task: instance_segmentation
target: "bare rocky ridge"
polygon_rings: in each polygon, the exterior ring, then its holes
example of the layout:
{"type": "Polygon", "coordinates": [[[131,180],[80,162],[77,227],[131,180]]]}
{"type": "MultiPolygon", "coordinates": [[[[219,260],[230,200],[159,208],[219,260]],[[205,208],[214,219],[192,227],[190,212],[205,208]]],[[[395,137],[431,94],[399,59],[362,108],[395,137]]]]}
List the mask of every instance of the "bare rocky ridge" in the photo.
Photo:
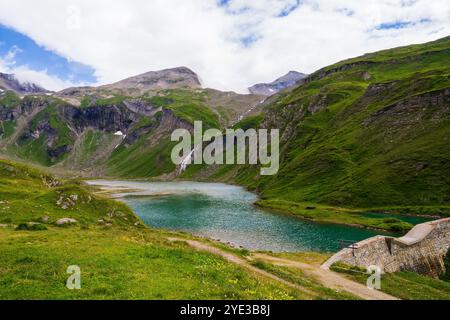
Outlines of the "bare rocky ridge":
{"type": "Polygon", "coordinates": [[[285,75],[281,77],[270,83],[263,83],[257,84],[249,88],[250,93],[257,95],[271,96],[285,89],[292,87],[296,85],[298,81],[307,77],[307,75],[296,71],[290,71],[285,75]]]}
{"type": "Polygon", "coordinates": [[[36,84],[32,83],[26,82],[21,83],[14,75],[10,74],[0,73],[0,91],[13,91],[18,94],[23,95],[30,94],[49,93],[49,91],[36,84]]]}
{"type": "Polygon", "coordinates": [[[154,90],[158,90],[182,88],[190,88],[194,89],[201,88],[201,83],[196,73],[185,67],[177,67],[179,68],[166,69],[158,71],[152,71],[125,79],[118,82],[99,87],[105,89],[125,89],[154,90]]]}
{"type": "Polygon", "coordinates": [[[201,83],[196,73],[185,67],[178,67],[176,68],[166,69],[158,71],[151,71],[116,82],[116,83],[95,87],[83,86],[85,87],[73,87],[62,90],[55,95],[74,105],[79,106],[82,98],[86,96],[95,97],[100,99],[109,98],[115,95],[120,95],[132,97],[139,97],[145,94],[153,95],[162,90],[177,89],[193,89],[191,90],[201,89],[201,83]]]}

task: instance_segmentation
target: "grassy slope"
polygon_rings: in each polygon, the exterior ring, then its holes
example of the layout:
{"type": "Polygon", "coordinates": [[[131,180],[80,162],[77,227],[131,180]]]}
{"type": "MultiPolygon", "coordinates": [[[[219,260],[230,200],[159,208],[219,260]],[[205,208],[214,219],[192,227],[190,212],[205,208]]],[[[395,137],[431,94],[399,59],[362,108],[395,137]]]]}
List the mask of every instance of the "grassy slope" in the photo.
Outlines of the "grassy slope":
{"type": "MultiPolygon", "coordinates": [[[[181,178],[195,179],[203,178],[213,172],[209,179],[237,183],[259,192],[262,196],[261,205],[290,212],[313,220],[356,224],[393,230],[404,230],[412,227],[398,221],[374,221],[346,213],[342,208],[358,208],[362,211],[390,211],[412,213],[449,215],[450,210],[448,194],[449,180],[449,151],[448,145],[449,123],[448,106],[427,104],[420,108],[404,108],[392,113],[388,107],[415,97],[438,93],[450,87],[448,57],[450,39],[445,39],[432,43],[384,51],[345,61],[323,69],[312,75],[309,82],[272,100],[264,116],[250,116],[235,127],[262,126],[281,129],[286,137],[281,146],[281,169],[276,177],[259,177],[259,168],[248,166],[222,166],[217,169],[191,165],[181,178]],[[335,216],[321,210],[305,210],[304,205],[319,207],[318,203],[335,209],[335,216]]],[[[175,168],[170,161],[171,144],[167,134],[163,137],[150,133],[142,136],[131,146],[121,146],[114,151],[106,166],[108,175],[129,178],[154,177],[172,172],[175,168]]],[[[221,118],[227,118],[226,114],[219,114],[206,106],[210,92],[199,90],[195,91],[181,89],[165,91],[146,98],[151,104],[172,110],[176,116],[191,123],[195,120],[201,120],[209,127],[220,127],[221,118]]],[[[45,136],[31,143],[19,144],[18,153],[23,157],[48,166],[62,159],[50,159],[45,151],[45,136]]],[[[41,117],[49,118],[51,127],[58,132],[57,146],[72,142],[67,127],[55,113],[52,106],[37,115],[32,125],[41,117]]],[[[97,104],[121,103],[125,96],[96,100],[97,104]]],[[[92,144],[87,141],[81,145],[89,152],[92,144]]],[[[147,125],[144,120],[137,128],[147,125]]],[[[92,102],[85,100],[82,107],[92,102]]]]}
{"type": "Polygon", "coordinates": [[[165,140],[155,144],[150,148],[148,148],[149,141],[152,141],[152,133],[150,133],[141,137],[132,145],[127,147],[122,145],[117,148],[112,154],[107,164],[109,169],[108,168],[107,174],[111,176],[118,176],[124,178],[132,178],[155,177],[172,172],[175,168],[171,161],[171,150],[175,143],[165,140]]]}
{"type": "Polygon", "coordinates": [[[153,105],[163,107],[172,110],[176,116],[188,122],[193,124],[194,121],[202,121],[205,128],[220,128],[219,115],[212,110],[206,103],[206,94],[202,91],[194,91],[186,89],[175,89],[173,90],[168,90],[160,92],[158,96],[150,97],[146,100],[153,105]]]}
{"type": "MultiPolygon", "coordinates": [[[[71,131],[69,127],[58,113],[58,102],[53,102],[35,116],[29,124],[28,129],[33,132],[37,130],[38,126],[43,123],[47,122],[51,130],[55,132],[56,138],[51,147],[52,150],[68,145],[72,145],[74,142],[71,131]]],[[[15,145],[11,145],[9,149],[13,153],[19,155],[21,158],[29,160],[42,165],[49,166],[53,165],[63,160],[66,155],[62,155],[53,159],[47,152],[49,148],[48,143],[49,138],[48,134],[41,133],[38,139],[33,139],[19,140],[15,145]]]]}
{"type": "Polygon", "coordinates": [[[99,168],[103,163],[102,163],[108,155],[107,151],[121,141],[121,137],[114,136],[113,133],[108,133],[101,131],[91,129],[87,129],[83,134],[79,136],[72,151],[62,164],[63,168],[76,169],[78,168],[85,169],[99,168]]]}
{"type": "Polygon", "coordinates": [[[16,123],[15,121],[0,121],[0,139],[5,139],[11,136],[13,133],[15,129],[16,123]]]}
{"type": "Polygon", "coordinates": [[[13,108],[19,104],[20,103],[20,99],[18,95],[11,91],[8,91],[1,94],[0,95],[0,104],[1,106],[5,106],[7,108],[13,108]]]}
{"type": "MultiPolygon", "coordinates": [[[[74,181],[63,181],[31,168],[0,159],[0,261],[0,299],[356,299],[353,295],[328,289],[298,270],[255,261],[254,266],[302,287],[308,292],[299,292],[273,281],[253,274],[212,254],[196,251],[182,242],[171,242],[166,239],[176,233],[150,229],[143,226],[138,218],[123,204],[92,194],[89,188],[74,181]],[[81,290],[69,290],[64,286],[68,276],[66,272],[69,265],[78,265],[81,269],[81,290]],[[15,231],[14,226],[25,222],[38,222],[47,227],[41,231],[15,231]],[[80,222],[70,227],[58,227],[52,223],[62,217],[76,218],[80,222]],[[65,203],[73,194],[78,196],[75,202],[65,209],[57,201],[62,198],[65,203]],[[48,216],[49,220],[43,223],[43,216],[48,216]]],[[[446,283],[428,279],[410,274],[400,276],[396,274],[382,279],[387,292],[406,298],[448,298],[448,287],[446,283]],[[396,281],[401,281],[401,291],[396,281]]],[[[280,254],[278,256],[313,264],[317,264],[324,260],[325,256],[315,253],[280,254]]],[[[250,253],[218,245],[222,249],[244,257],[250,253]]],[[[187,235],[175,234],[183,239],[187,235]]]]}
{"type": "MultiPolygon", "coordinates": [[[[450,300],[450,283],[445,281],[435,279],[409,272],[398,272],[391,274],[383,274],[381,280],[381,290],[387,293],[405,300],[450,300]]],[[[364,284],[367,282],[368,275],[366,274],[365,270],[360,268],[347,266],[339,263],[332,266],[332,270],[346,274],[351,279],[364,284]]]]}
{"type": "MultiPolygon", "coordinates": [[[[11,91],[8,91],[1,94],[0,95],[0,107],[9,108],[14,108],[20,103],[20,99],[15,93],[11,91]]],[[[11,121],[7,120],[9,121],[0,121],[0,140],[5,139],[11,136],[13,133],[15,129],[16,125],[16,121],[11,121]]]]}
{"type": "Polygon", "coordinates": [[[173,244],[164,240],[164,233],[149,230],[105,229],[94,227],[83,230],[75,228],[61,229],[52,228],[48,231],[34,232],[21,232],[9,230],[0,230],[0,245],[2,253],[0,260],[0,298],[5,299],[196,299],[283,299],[302,298],[298,294],[275,283],[254,277],[243,270],[211,254],[197,252],[181,244],[173,244]],[[68,276],[65,271],[69,265],[78,265],[81,269],[82,289],[73,291],[67,289],[64,284],[68,276]]]}
{"type": "MultiPolygon", "coordinates": [[[[125,178],[140,178],[155,177],[170,173],[174,171],[176,167],[172,164],[171,157],[172,148],[178,143],[170,141],[170,132],[162,132],[169,128],[158,127],[160,114],[157,113],[153,119],[143,118],[132,128],[130,134],[134,131],[147,126],[153,129],[138,138],[136,142],[129,146],[121,145],[113,152],[107,163],[108,168],[107,174],[111,176],[117,176],[125,178]]],[[[151,105],[164,108],[173,111],[175,117],[192,124],[196,121],[203,121],[203,129],[214,128],[220,128],[219,116],[206,104],[205,92],[201,91],[195,91],[184,89],[178,89],[174,90],[166,90],[159,93],[159,95],[150,97],[144,97],[151,105]]]]}
{"type": "Polygon", "coordinates": [[[175,234],[146,228],[125,205],[94,195],[84,186],[72,181],[60,181],[34,169],[0,160],[0,257],[0,299],[283,299],[312,298],[275,282],[254,275],[212,254],[199,252],[182,243],[170,243],[166,238],[175,234]],[[66,270],[69,265],[77,265],[81,268],[82,290],[69,290],[64,286],[67,278],[66,270]],[[39,222],[47,227],[46,231],[14,231],[14,226],[26,222],[39,222]],[[62,217],[76,218],[80,223],[69,227],[57,227],[52,223],[62,217]],[[73,194],[78,196],[74,204],[65,209],[57,202],[61,197],[65,203],[73,194]],[[42,222],[44,215],[49,217],[48,222],[42,222]]]}
{"type": "Polygon", "coordinates": [[[448,196],[450,164],[450,150],[448,144],[450,121],[448,103],[434,104],[426,103],[418,107],[398,108],[391,114],[389,107],[419,96],[441,94],[450,87],[450,65],[447,60],[450,49],[450,37],[433,43],[389,50],[346,61],[319,71],[311,76],[311,80],[292,91],[282,95],[267,108],[265,115],[264,127],[278,128],[288,137],[281,145],[282,160],[279,175],[268,177],[259,177],[259,168],[226,166],[219,169],[210,179],[235,182],[259,191],[264,199],[269,199],[273,203],[280,200],[298,203],[318,203],[338,207],[364,208],[368,210],[382,211],[386,209],[400,212],[438,214],[450,214],[450,200],[448,196]],[[312,107],[320,107],[314,113],[312,107]]]}
{"type": "Polygon", "coordinates": [[[373,229],[386,230],[394,232],[400,232],[405,233],[411,229],[413,225],[396,218],[390,217],[385,217],[376,218],[365,216],[357,210],[353,210],[344,208],[319,205],[310,206],[308,203],[302,203],[279,200],[275,199],[276,200],[259,200],[256,204],[261,207],[277,211],[277,210],[290,213],[312,221],[361,226],[373,229]]]}

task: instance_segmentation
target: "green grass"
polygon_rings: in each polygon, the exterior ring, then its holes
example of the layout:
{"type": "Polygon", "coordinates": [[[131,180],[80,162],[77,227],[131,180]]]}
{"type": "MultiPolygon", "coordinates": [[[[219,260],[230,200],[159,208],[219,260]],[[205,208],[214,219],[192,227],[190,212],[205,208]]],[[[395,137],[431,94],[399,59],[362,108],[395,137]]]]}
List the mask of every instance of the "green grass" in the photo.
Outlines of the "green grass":
{"type": "Polygon", "coordinates": [[[221,127],[218,115],[213,111],[206,104],[204,92],[199,92],[186,89],[177,89],[173,90],[168,90],[161,92],[159,96],[154,96],[146,99],[150,104],[172,110],[176,116],[192,124],[196,121],[202,121],[204,128],[215,128],[220,129],[221,127]]]}
{"type": "Polygon", "coordinates": [[[105,134],[102,132],[92,130],[88,130],[85,136],[81,145],[80,156],[84,158],[80,161],[88,161],[93,155],[98,148],[99,148],[105,134]]]}
{"type": "Polygon", "coordinates": [[[0,160],[0,240],[0,299],[290,299],[307,298],[298,292],[276,282],[250,274],[245,270],[214,255],[197,251],[182,243],[165,240],[175,233],[147,229],[134,214],[123,204],[94,195],[88,187],[73,181],[62,181],[32,168],[0,160]],[[66,271],[69,265],[78,265],[81,269],[82,290],[70,290],[65,287],[66,271]],[[79,223],[66,227],[57,227],[53,222],[63,217],[75,218],[79,223]],[[68,201],[74,194],[78,197],[64,210],[58,200],[68,201]]]}
{"type": "Polygon", "coordinates": [[[79,109],[83,109],[91,107],[106,107],[116,105],[120,105],[129,97],[121,95],[114,95],[114,96],[107,98],[100,98],[100,99],[93,97],[89,96],[85,96],[81,98],[79,109]]]}
{"type": "Polygon", "coordinates": [[[98,170],[104,160],[108,155],[106,151],[114,145],[118,139],[112,133],[108,133],[92,129],[88,129],[78,138],[80,139],[76,144],[77,147],[73,149],[64,162],[64,166],[72,169],[83,168],[83,169],[92,168],[98,170]]]}
{"type": "Polygon", "coordinates": [[[331,207],[324,206],[322,205],[292,202],[280,200],[271,199],[269,200],[259,200],[256,204],[264,208],[286,212],[300,217],[306,219],[317,222],[334,223],[339,224],[352,225],[369,228],[404,233],[410,230],[413,226],[412,224],[402,221],[402,220],[390,217],[382,218],[373,218],[365,216],[357,211],[354,211],[343,208],[331,207]]]}
{"type": "Polygon", "coordinates": [[[255,129],[260,127],[260,125],[264,119],[264,115],[262,113],[257,115],[247,117],[242,120],[235,125],[234,124],[233,129],[243,129],[241,130],[255,129]]]}
{"type": "MultiPolygon", "coordinates": [[[[355,211],[389,212],[437,216],[450,216],[450,200],[448,193],[450,182],[450,149],[448,145],[450,114],[447,91],[450,86],[450,66],[447,61],[450,48],[450,37],[435,42],[387,50],[344,61],[318,71],[297,88],[274,97],[261,114],[244,119],[235,126],[244,129],[259,126],[270,129],[279,129],[282,137],[280,149],[280,170],[276,176],[260,176],[259,166],[189,166],[182,178],[229,182],[242,185],[260,194],[266,207],[293,213],[314,220],[358,225],[368,227],[404,231],[412,226],[393,219],[372,219],[351,213],[355,211]],[[303,203],[312,203],[335,208],[347,208],[347,212],[337,214],[329,210],[306,211],[301,208],[303,203]]],[[[169,109],[175,117],[172,122],[183,120],[192,124],[196,120],[204,121],[204,129],[212,127],[220,128],[227,116],[236,116],[237,109],[225,110],[217,101],[226,102],[222,95],[206,90],[176,89],[150,93],[141,98],[154,106],[163,108],[163,112],[156,114],[153,118],[141,117],[134,122],[129,133],[144,131],[132,145],[122,145],[102,159],[100,165],[110,177],[149,178],[169,175],[175,168],[170,159],[172,144],[169,131],[155,132],[163,114],[169,109]]],[[[50,105],[35,117],[27,129],[35,130],[38,124],[47,121],[57,133],[57,138],[50,148],[75,145],[73,134],[56,108],[61,102],[49,99],[50,105]]],[[[48,135],[43,134],[37,139],[19,141],[17,151],[12,143],[7,150],[28,160],[50,167],[68,158],[65,154],[55,160],[48,156],[48,135]]],[[[99,133],[83,140],[81,151],[83,155],[74,160],[86,163],[88,159],[102,150],[95,146],[104,141],[99,133]]],[[[117,105],[123,103],[125,96],[117,95],[107,99],[83,98],[80,107],[117,105]]],[[[13,124],[2,123],[3,131],[11,134],[13,124]]],[[[23,100],[32,103],[36,98],[28,97],[23,100]]],[[[18,103],[12,96],[8,100],[18,103]]]]}
{"type": "Polygon", "coordinates": [[[74,141],[73,135],[68,125],[58,112],[59,104],[57,103],[51,103],[44,109],[37,114],[32,120],[29,125],[29,131],[34,132],[43,124],[48,123],[50,130],[55,132],[55,138],[52,137],[53,134],[47,129],[42,131],[37,139],[32,138],[24,139],[19,139],[16,154],[26,159],[48,166],[55,164],[63,160],[68,154],[63,154],[55,158],[50,156],[49,151],[58,149],[58,148],[66,146],[72,146],[74,141]],[[49,145],[49,141],[51,141],[51,145],[49,145]]]}
{"type": "Polygon", "coordinates": [[[139,118],[139,119],[133,126],[130,131],[131,132],[147,127],[152,127],[158,119],[160,118],[161,114],[162,113],[157,113],[155,116],[155,118],[151,118],[143,116],[139,118]]]}
{"type": "Polygon", "coordinates": [[[303,298],[298,293],[268,280],[258,278],[216,256],[196,251],[180,243],[170,243],[164,239],[165,233],[147,230],[102,229],[97,227],[82,229],[76,227],[67,229],[52,228],[47,231],[34,232],[24,231],[0,230],[0,249],[2,253],[0,257],[0,299],[7,299],[286,299],[303,298]],[[66,270],[69,265],[78,265],[81,270],[81,290],[68,290],[65,286],[65,282],[68,277],[66,270]]]}
{"type": "Polygon", "coordinates": [[[14,132],[16,125],[16,121],[0,121],[0,139],[5,139],[11,136],[14,132]]]}
{"type": "Polygon", "coordinates": [[[298,285],[312,292],[310,295],[310,299],[325,300],[358,300],[359,298],[351,294],[344,292],[337,291],[329,288],[324,287],[316,281],[307,276],[300,270],[296,268],[288,267],[277,266],[272,264],[267,263],[261,260],[255,260],[252,264],[256,267],[271,273],[285,280],[298,285]]]}
{"type": "Polygon", "coordinates": [[[175,170],[175,166],[171,161],[171,152],[172,148],[176,143],[165,140],[155,144],[150,148],[148,147],[149,141],[152,141],[152,134],[151,132],[146,135],[141,136],[135,143],[130,146],[121,145],[114,151],[107,164],[108,168],[107,174],[111,176],[118,176],[126,178],[131,178],[154,177],[169,173],[175,170]]]}
{"type": "Polygon", "coordinates": [[[262,126],[269,129],[279,129],[283,139],[280,146],[280,169],[277,175],[268,177],[260,176],[258,167],[247,166],[223,167],[211,175],[211,180],[225,181],[240,184],[259,192],[264,199],[301,203],[317,203],[330,206],[352,208],[378,208],[382,211],[410,210],[414,213],[446,216],[450,215],[448,193],[450,165],[450,150],[447,146],[450,126],[450,112],[447,92],[450,87],[450,65],[447,61],[450,44],[450,37],[436,42],[375,53],[328,67],[312,75],[306,83],[289,92],[280,94],[266,109],[262,126]]]}
{"type": "MultiPolygon", "coordinates": [[[[409,272],[399,272],[395,273],[390,273],[382,275],[381,282],[381,291],[405,300],[450,300],[450,283],[413,273],[409,272]]],[[[351,279],[359,282],[363,284],[366,284],[368,276],[364,269],[348,266],[341,263],[337,263],[330,268],[334,271],[344,273],[351,279]]]]}
{"type": "Polygon", "coordinates": [[[0,293],[1,299],[184,299],[250,299],[275,298],[286,299],[299,298],[297,294],[267,281],[251,277],[244,271],[212,255],[195,251],[181,244],[173,244],[163,240],[163,233],[147,231],[131,232],[127,230],[103,230],[95,228],[85,230],[73,229],[56,229],[37,233],[5,230],[0,230],[0,245],[3,254],[0,259],[2,270],[0,293]],[[63,284],[67,278],[66,269],[70,265],[79,265],[82,273],[82,291],[69,291],[63,284]]]}
{"type": "Polygon", "coordinates": [[[100,218],[118,225],[124,225],[138,221],[127,207],[114,201],[93,196],[87,188],[76,181],[59,181],[50,176],[33,169],[6,161],[0,160],[0,201],[4,202],[0,206],[0,223],[13,224],[17,225],[22,223],[37,222],[42,222],[45,216],[50,224],[62,218],[74,218],[82,225],[96,224],[100,218]],[[107,217],[112,211],[114,215],[114,220],[107,217]]]}
{"type": "Polygon", "coordinates": [[[2,106],[8,108],[14,108],[18,106],[16,105],[19,105],[21,101],[18,95],[11,91],[7,91],[1,95],[0,96],[0,106],[2,106]]]}

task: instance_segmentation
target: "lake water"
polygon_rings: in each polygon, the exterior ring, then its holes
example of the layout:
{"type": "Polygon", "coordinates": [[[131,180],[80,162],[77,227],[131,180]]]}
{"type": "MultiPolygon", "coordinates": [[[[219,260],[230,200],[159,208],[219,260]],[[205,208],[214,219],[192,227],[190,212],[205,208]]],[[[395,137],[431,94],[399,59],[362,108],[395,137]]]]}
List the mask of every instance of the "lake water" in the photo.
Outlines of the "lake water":
{"type": "Polygon", "coordinates": [[[240,187],[217,183],[177,182],[143,182],[95,180],[88,183],[101,185],[103,189],[113,189],[130,188],[136,190],[124,191],[114,196],[126,203],[150,227],[182,231],[226,242],[238,247],[254,250],[261,250],[279,252],[313,251],[334,252],[341,249],[340,240],[350,240],[356,242],[381,233],[381,232],[340,225],[316,223],[303,220],[292,216],[275,213],[257,208],[253,204],[257,199],[256,195],[240,187]]]}

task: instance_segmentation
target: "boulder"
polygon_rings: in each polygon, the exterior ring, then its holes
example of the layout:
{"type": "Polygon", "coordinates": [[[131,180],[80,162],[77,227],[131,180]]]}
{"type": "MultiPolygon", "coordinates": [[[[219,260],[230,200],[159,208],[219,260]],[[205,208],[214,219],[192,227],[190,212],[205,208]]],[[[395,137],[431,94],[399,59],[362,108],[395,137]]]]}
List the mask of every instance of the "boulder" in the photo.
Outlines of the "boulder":
{"type": "Polygon", "coordinates": [[[76,220],[72,218],[63,218],[61,219],[60,219],[56,221],[56,225],[60,226],[64,225],[68,225],[77,223],[77,220],[76,220]]]}

